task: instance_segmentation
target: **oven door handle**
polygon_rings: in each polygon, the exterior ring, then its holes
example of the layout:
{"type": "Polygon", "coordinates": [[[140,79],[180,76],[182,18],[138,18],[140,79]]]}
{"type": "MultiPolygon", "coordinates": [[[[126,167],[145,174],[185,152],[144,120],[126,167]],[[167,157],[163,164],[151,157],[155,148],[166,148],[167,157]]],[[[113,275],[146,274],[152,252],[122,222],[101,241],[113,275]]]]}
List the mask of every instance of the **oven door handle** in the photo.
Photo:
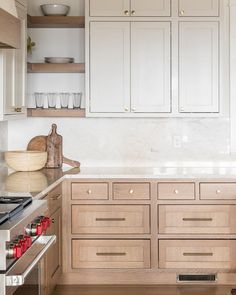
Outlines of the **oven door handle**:
{"type": "Polygon", "coordinates": [[[34,258],[27,266],[22,273],[18,274],[17,270],[13,270],[16,268],[17,269],[21,269],[22,271],[22,268],[21,263],[24,267],[24,261],[19,260],[13,268],[9,271],[9,275],[6,275],[5,280],[5,285],[11,287],[16,286],[20,286],[24,285],[26,277],[28,276],[33,269],[40,261],[53,244],[56,242],[56,236],[54,235],[52,236],[40,236],[38,239],[26,253],[22,256],[22,260],[23,260],[25,255],[27,258],[27,253],[29,256],[34,256],[34,258]],[[36,248],[37,246],[38,245],[43,245],[37,253],[37,249],[36,249],[36,253],[34,253],[34,247],[36,248]],[[33,252],[31,255],[30,251],[33,252]]]}

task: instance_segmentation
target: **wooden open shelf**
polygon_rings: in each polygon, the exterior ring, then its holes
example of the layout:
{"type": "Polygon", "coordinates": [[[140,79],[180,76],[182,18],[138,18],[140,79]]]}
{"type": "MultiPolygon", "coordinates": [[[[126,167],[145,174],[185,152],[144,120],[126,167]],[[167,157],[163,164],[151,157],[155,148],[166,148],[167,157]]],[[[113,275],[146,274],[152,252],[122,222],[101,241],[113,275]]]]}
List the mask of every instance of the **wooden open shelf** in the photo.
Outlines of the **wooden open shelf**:
{"type": "Polygon", "coordinates": [[[85,109],[41,109],[35,108],[37,109],[27,109],[27,113],[28,117],[74,117],[85,118],[85,109]]]}
{"type": "Polygon", "coordinates": [[[28,73],[85,73],[85,64],[83,63],[73,63],[63,64],[43,63],[28,63],[27,69],[28,67],[28,73]]]}
{"type": "Polygon", "coordinates": [[[84,28],[85,26],[85,17],[83,16],[32,16],[28,15],[27,21],[28,25],[28,28],[84,28]]]}

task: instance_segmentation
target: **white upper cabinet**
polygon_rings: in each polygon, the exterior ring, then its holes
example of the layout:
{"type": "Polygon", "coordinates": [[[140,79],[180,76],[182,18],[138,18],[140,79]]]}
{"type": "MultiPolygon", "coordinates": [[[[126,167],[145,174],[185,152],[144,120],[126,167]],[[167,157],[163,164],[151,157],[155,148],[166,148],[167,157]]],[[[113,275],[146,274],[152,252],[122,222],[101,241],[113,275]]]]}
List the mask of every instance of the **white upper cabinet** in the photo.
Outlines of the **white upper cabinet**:
{"type": "Polygon", "coordinates": [[[219,14],[219,0],[179,0],[179,16],[218,16],[219,14]]]}
{"type": "Polygon", "coordinates": [[[90,0],[90,16],[99,16],[103,17],[108,16],[125,16],[123,17],[132,16],[170,16],[170,12],[171,8],[170,0],[90,0]]]}
{"type": "Polygon", "coordinates": [[[170,0],[131,0],[131,15],[134,16],[170,16],[171,12],[171,5],[170,0]]]}
{"type": "Polygon", "coordinates": [[[180,22],[179,43],[179,112],[186,112],[201,113],[208,112],[219,112],[219,22],[180,22]]]}
{"type": "Polygon", "coordinates": [[[130,0],[90,0],[90,16],[126,16],[130,15],[130,0]]]}
{"type": "Polygon", "coordinates": [[[103,112],[114,113],[130,112],[130,23],[126,22],[92,22],[90,25],[90,100],[90,112],[95,113],[103,112]]]}
{"type": "Polygon", "coordinates": [[[170,81],[170,33],[170,22],[136,22],[131,24],[131,111],[136,113],[141,112],[147,113],[166,112],[171,112],[170,81]]]}

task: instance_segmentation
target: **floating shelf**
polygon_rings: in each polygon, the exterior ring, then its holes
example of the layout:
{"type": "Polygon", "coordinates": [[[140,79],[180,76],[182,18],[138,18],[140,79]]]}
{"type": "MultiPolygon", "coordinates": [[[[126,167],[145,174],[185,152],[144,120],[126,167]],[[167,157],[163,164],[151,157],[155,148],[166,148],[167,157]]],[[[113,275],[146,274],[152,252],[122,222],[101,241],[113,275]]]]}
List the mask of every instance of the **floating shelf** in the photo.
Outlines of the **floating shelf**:
{"type": "Polygon", "coordinates": [[[27,69],[28,67],[28,73],[85,73],[85,64],[83,63],[73,63],[63,64],[43,63],[28,63],[27,69]]]}
{"type": "Polygon", "coordinates": [[[84,28],[85,26],[85,17],[83,16],[31,16],[29,14],[27,20],[28,28],[84,28]]]}
{"type": "Polygon", "coordinates": [[[35,108],[37,109],[27,109],[27,113],[28,117],[74,117],[85,118],[85,109],[41,109],[35,108]]]}

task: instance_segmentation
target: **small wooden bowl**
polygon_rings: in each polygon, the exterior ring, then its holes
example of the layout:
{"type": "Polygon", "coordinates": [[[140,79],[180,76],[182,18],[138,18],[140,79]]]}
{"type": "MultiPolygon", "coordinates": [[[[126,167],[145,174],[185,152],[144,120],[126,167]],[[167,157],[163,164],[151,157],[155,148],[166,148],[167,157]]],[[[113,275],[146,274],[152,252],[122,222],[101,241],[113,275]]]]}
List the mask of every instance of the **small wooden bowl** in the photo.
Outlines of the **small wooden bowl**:
{"type": "Polygon", "coordinates": [[[5,152],[5,160],[7,165],[14,170],[26,172],[35,171],[42,169],[45,165],[47,161],[47,152],[37,151],[7,151],[9,152],[5,152]]]}

